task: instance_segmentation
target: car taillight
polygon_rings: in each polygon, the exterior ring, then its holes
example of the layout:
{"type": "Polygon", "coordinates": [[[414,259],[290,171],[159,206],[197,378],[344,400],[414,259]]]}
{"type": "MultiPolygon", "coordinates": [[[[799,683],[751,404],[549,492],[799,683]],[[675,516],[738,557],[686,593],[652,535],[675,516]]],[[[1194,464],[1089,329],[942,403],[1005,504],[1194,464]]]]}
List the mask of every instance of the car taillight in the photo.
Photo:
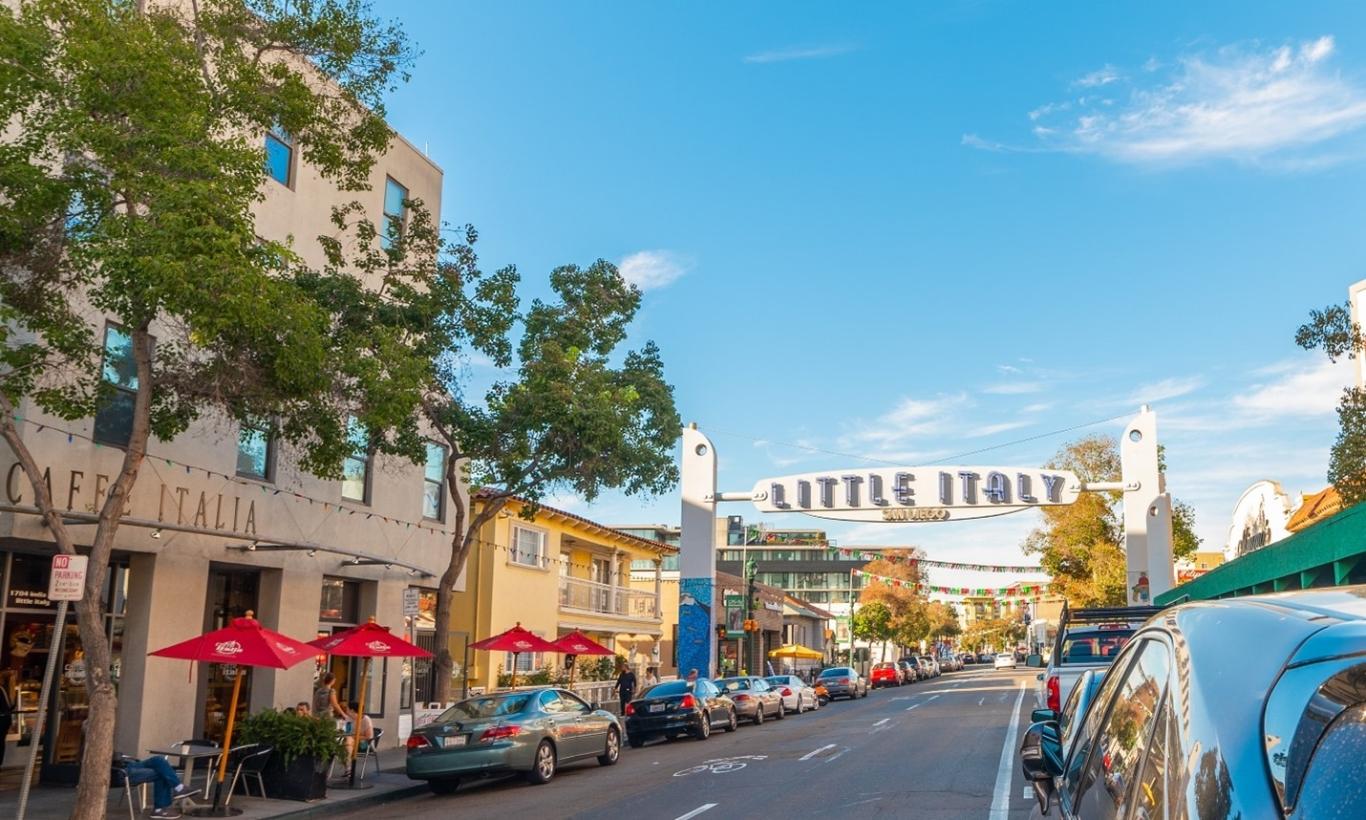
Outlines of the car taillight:
{"type": "Polygon", "coordinates": [[[1052,675],[1046,680],[1047,696],[1047,707],[1055,712],[1060,711],[1061,702],[1060,695],[1060,681],[1058,675],[1052,675]]]}
{"type": "Polygon", "coordinates": [[[520,734],[521,730],[520,726],[514,725],[504,725],[490,728],[484,731],[480,737],[479,742],[490,742],[515,736],[520,734]]]}
{"type": "Polygon", "coordinates": [[[631,716],[635,714],[635,710],[634,703],[628,703],[625,708],[625,716],[631,716]]]}
{"type": "Polygon", "coordinates": [[[792,693],[791,689],[785,686],[782,691],[782,695],[785,697],[791,697],[792,693]]]}
{"type": "Polygon", "coordinates": [[[840,678],[835,682],[843,685],[847,685],[850,681],[849,678],[840,678]]]}
{"type": "Polygon", "coordinates": [[[733,696],[733,700],[739,702],[748,701],[750,698],[750,696],[746,694],[737,694],[733,696]]]}
{"type": "Polygon", "coordinates": [[[409,736],[406,742],[406,748],[410,750],[432,745],[426,737],[414,734],[409,736]]]}
{"type": "Polygon", "coordinates": [[[685,694],[680,701],[679,708],[684,709],[691,709],[696,708],[696,700],[692,694],[685,694]]]}

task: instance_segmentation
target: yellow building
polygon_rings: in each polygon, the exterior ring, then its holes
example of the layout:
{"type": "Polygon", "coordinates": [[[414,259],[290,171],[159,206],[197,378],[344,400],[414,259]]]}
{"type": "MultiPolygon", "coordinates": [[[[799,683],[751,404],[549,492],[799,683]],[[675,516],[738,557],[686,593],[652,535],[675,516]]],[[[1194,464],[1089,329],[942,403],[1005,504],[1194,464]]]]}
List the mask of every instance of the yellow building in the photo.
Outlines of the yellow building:
{"type": "MultiPolygon", "coordinates": [[[[663,559],[678,552],[673,546],[623,533],[564,510],[541,505],[529,521],[520,515],[527,505],[523,499],[514,498],[483,528],[466,564],[466,591],[455,594],[452,629],[474,641],[505,631],[517,624],[548,641],[577,630],[620,655],[640,671],[654,664],[650,651],[662,636],[660,573],[663,559]],[[631,585],[631,562],[651,561],[656,568],[654,583],[644,589],[631,585]]],[[[497,685],[496,675],[511,671],[513,655],[471,650],[468,654],[468,686],[487,689],[497,685]]],[[[563,655],[524,654],[515,659],[519,674],[535,671],[546,664],[563,664],[563,655]]],[[[476,512],[482,503],[478,493],[474,498],[476,512]]]]}

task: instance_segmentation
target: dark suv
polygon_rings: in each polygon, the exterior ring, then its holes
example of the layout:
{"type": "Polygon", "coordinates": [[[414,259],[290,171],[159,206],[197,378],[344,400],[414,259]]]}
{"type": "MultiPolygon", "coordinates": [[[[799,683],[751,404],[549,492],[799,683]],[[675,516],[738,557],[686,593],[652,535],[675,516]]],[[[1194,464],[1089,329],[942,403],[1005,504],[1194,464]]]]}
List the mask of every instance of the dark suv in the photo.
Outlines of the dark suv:
{"type": "Polygon", "coordinates": [[[1172,817],[1312,818],[1354,816],[1366,805],[1366,777],[1361,776],[1366,755],[1366,585],[1189,603],[1163,612],[1142,625],[1112,665],[1081,720],[1064,733],[1046,710],[1037,711],[1022,748],[1022,764],[1039,797],[1039,809],[1046,815],[1054,804],[1063,818],[1172,817]]]}

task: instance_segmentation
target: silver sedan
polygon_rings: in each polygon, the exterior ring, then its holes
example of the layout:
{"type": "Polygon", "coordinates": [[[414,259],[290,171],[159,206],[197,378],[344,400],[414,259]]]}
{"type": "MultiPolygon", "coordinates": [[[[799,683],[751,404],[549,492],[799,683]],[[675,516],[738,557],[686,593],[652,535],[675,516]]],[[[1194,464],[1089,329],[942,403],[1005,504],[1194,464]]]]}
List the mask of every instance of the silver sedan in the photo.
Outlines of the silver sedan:
{"type": "Polygon", "coordinates": [[[803,713],[809,709],[814,710],[819,709],[820,705],[819,697],[809,683],[794,675],[778,675],[765,678],[771,687],[779,692],[782,697],[785,710],[790,712],[803,713]]]}

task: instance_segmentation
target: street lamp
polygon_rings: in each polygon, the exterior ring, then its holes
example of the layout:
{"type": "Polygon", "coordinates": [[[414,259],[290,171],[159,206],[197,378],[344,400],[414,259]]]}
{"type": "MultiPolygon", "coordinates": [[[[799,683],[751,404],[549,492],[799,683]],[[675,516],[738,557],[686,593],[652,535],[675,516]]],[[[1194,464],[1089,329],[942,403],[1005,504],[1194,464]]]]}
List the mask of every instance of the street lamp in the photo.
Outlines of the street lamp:
{"type": "Polygon", "coordinates": [[[757,571],[757,563],[752,556],[747,556],[745,567],[745,575],[747,582],[746,611],[746,626],[753,629],[746,635],[748,647],[749,664],[744,668],[751,674],[761,674],[756,671],[750,671],[750,667],[759,668],[755,666],[756,660],[754,638],[757,634],[757,626],[753,622],[756,593],[756,585],[755,578],[757,571]]]}

